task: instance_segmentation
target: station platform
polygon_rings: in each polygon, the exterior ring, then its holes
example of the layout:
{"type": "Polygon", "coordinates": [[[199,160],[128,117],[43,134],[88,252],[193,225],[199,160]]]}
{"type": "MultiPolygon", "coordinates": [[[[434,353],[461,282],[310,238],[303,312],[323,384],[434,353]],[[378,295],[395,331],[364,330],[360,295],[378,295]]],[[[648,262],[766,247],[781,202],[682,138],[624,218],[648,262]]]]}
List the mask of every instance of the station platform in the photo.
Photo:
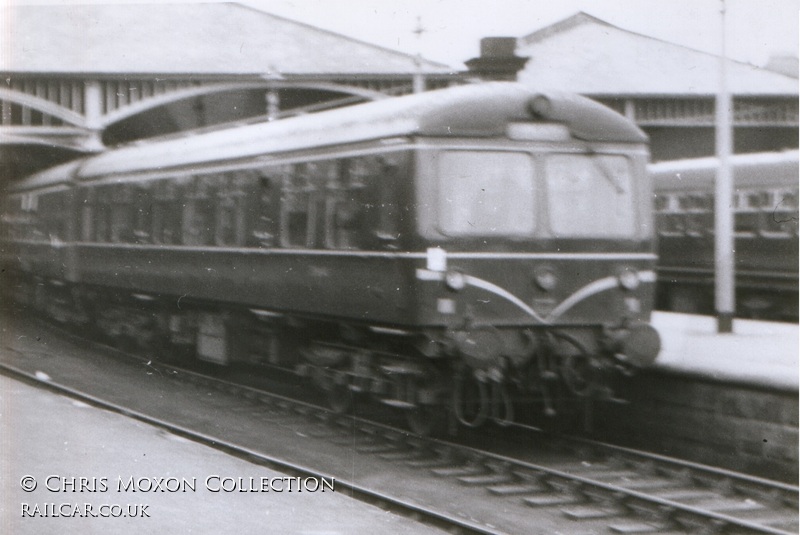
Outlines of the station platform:
{"type": "Polygon", "coordinates": [[[662,340],[662,350],[654,365],[658,369],[726,382],[745,383],[755,386],[785,390],[798,390],[798,355],[800,327],[794,324],[735,319],[732,333],[718,334],[715,317],[654,311],[651,324],[658,330],[662,340]]]}
{"type": "Polygon", "coordinates": [[[348,497],[344,491],[335,491],[273,492],[226,491],[224,480],[281,478],[284,474],[244,461],[149,425],[0,375],[0,533],[28,534],[57,533],[105,534],[192,533],[272,533],[314,535],[390,533],[411,534],[443,533],[435,528],[421,525],[348,497]],[[34,477],[37,488],[27,493],[22,486],[33,485],[27,477],[34,477]]]}

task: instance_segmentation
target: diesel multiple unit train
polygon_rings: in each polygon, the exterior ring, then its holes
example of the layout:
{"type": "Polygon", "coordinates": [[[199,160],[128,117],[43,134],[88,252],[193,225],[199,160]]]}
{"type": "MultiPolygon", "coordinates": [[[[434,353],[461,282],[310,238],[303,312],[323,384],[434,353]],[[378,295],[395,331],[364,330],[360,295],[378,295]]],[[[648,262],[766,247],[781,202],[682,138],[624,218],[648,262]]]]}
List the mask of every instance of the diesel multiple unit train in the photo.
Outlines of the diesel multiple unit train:
{"type": "MultiPolygon", "coordinates": [[[[764,319],[797,321],[798,313],[798,150],[785,152],[735,155],[731,160],[734,184],[733,210],[734,215],[736,311],[738,316],[764,319]]],[[[657,309],[709,314],[714,312],[714,184],[719,162],[713,157],[652,164],[649,169],[654,182],[659,261],[658,266],[657,309]]]]}
{"type": "Polygon", "coordinates": [[[656,254],[646,136],[622,116],[581,96],[538,94],[518,84],[499,82],[456,87],[280,120],[129,145],[45,171],[9,186],[3,209],[2,267],[13,281],[6,286],[16,300],[59,321],[95,329],[108,338],[133,340],[146,348],[167,348],[221,365],[239,362],[292,370],[324,390],[334,408],[344,411],[353,396],[364,395],[405,411],[413,430],[427,430],[442,411],[466,426],[510,421],[517,401],[553,417],[609,393],[615,376],[652,363],[661,348],[658,335],[648,322],[654,299],[656,254]]]}

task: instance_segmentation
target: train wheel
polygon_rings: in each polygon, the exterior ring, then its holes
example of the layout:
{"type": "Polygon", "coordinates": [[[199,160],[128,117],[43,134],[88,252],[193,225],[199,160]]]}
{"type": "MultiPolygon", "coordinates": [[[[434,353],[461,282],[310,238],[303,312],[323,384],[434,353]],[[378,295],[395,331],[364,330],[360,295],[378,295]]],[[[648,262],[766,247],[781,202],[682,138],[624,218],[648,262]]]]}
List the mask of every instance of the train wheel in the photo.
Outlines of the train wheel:
{"type": "Polygon", "coordinates": [[[466,427],[473,428],[479,427],[485,423],[490,414],[490,402],[487,384],[478,380],[470,374],[465,374],[464,376],[456,377],[452,395],[452,406],[457,419],[460,423],[466,427]]]}
{"type": "Polygon", "coordinates": [[[506,384],[502,383],[492,383],[491,388],[491,418],[494,423],[502,427],[506,427],[510,425],[514,422],[515,413],[513,400],[506,384]]]}

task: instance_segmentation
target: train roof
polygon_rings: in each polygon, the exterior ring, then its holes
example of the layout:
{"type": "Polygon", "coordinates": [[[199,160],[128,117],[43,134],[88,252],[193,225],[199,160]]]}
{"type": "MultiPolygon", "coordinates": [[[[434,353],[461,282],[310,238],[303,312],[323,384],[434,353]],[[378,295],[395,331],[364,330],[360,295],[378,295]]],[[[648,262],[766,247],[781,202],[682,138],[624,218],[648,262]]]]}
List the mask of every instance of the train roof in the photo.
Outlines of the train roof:
{"type": "MultiPolygon", "coordinates": [[[[797,186],[799,177],[798,150],[732,155],[731,160],[735,187],[764,186],[797,186]]],[[[712,187],[720,164],[719,159],[715,157],[700,158],[660,162],[648,166],[648,171],[653,179],[655,190],[706,189],[712,187]]]]}
{"type": "Polygon", "coordinates": [[[108,151],[86,159],[80,167],[77,179],[86,179],[118,173],[130,173],[240,159],[289,151],[390,137],[419,136],[463,136],[490,137],[504,134],[509,121],[559,122],[567,126],[573,137],[586,141],[644,143],[648,138],[638,127],[614,111],[584,97],[553,93],[542,94],[520,84],[511,82],[493,82],[462,86],[393,98],[270,122],[242,126],[165,140],[144,142],[108,151]]]}

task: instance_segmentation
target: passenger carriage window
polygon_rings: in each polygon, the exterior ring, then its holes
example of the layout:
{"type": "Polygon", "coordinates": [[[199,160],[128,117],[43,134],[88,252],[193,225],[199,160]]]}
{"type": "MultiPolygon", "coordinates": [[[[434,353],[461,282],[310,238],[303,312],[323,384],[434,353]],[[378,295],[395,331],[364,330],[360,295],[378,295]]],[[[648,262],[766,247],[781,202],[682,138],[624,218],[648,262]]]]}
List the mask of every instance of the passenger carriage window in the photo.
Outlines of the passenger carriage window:
{"type": "Polygon", "coordinates": [[[308,217],[306,233],[307,238],[305,247],[326,247],[326,228],[325,224],[326,210],[326,194],[329,184],[334,184],[338,179],[338,170],[337,161],[333,160],[311,162],[305,165],[306,180],[310,187],[308,195],[308,217]]]}
{"type": "Polygon", "coordinates": [[[38,195],[32,193],[22,194],[21,200],[22,230],[24,239],[31,240],[44,239],[44,233],[42,232],[40,219],[38,215],[38,195]]]}
{"type": "Polygon", "coordinates": [[[98,242],[109,242],[111,223],[111,204],[112,200],[111,191],[111,187],[106,186],[94,188],[94,210],[93,210],[95,230],[94,235],[94,240],[98,242]]]}
{"type": "Polygon", "coordinates": [[[42,226],[40,233],[41,238],[51,241],[64,241],[66,237],[65,233],[66,229],[65,192],[52,192],[40,195],[38,201],[38,212],[41,216],[42,226]]]}
{"type": "Polygon", "coordinates": [[[212,187],[213,179],[207,176],[201,176],[193,179],[185,188],[182,225],[182,245],[197,246],[210,245],[213,239],[212,226],[214,221],[212,205],[212,187]]]}
{"type": "Polygon", "coordinates": [[[0,232],[2,232],[0,239],[7,240],[15,238],[19,219],[19,211],[16,197],[4,197],[2,200],[2,217],[0,220],[0,232]]]}
{"type": "Polygon", "coordinates": [[[747,198],[746,207],[754,209],[761,209],[768,208],[772,203],[772,197],[770,191],[751,191],[746,194],[747,198]]]}
{"type": "Polygon", "coordinates": [[[376,235],[384,245],[391,246],[393,241],[398,240],[400,236],[401,204],[399,200],[399,181],[401,177],[401,161],[398,155],[381,158],[381,182],[378,186],[379,193],[377,197],[379,214],[376,235]]]}
{"type": "Polygon", "coordinates": [[[215,236],[214,243],[219,246],[234,245],[238,245],[239,241],[238,239],[237,204],[237,200],[233,195],[225,194],[220,194],[217,201],[215,223],[215,236]]]}
{"type": "Polygon", "coordinates": [[[326,171],[325,228],[325,239],[326,247],[336,249],[354,249],[363,247],[364,227],[364,213],[366,202],[365,193],[366,185],[370,172],[364,159],[352,159],[333,162],[326,171]]]}
{"type": "Polygon", "coordinates": [[[767,204],[766,192],[754,191],[745,191],[735,192],[734,197],[734,228],[736,236],[740,238],[747,237],[755,237],[762,226],[763,207],[767,204]]]}
{"type": "Polygon", "coordinates": [[[278,234],[279,206],[282,185],[285,177],[291,173],[291,166],[284,165],[265,168],[253,173],[247,173],[239,179],[244,182],[243,188],[247,193],[246,197],[247,207],[246,211],[248,219],[247,224],[248,231],[246,246],[251,247],[258,247],[267,248],[276,246],[278,234]]]}
{"type": "Polygon", "coordinates": [[[180,187],[173,178],[158,181],[153,185],[152,198],[151,237],[152,243],[169,245],[178,243],[180,234],[182,217],[182,205],[178,200],[180,187]]]}
{"type": "Polygon", "coordinates": [[[776,193],[775,203],[776,209],[783,210],[796,213],[798,210],[798,190],[778,190],[776,193]]]}
{"type": "Polygon", "coordinates": [[[111,207],[109,217],[109,230],[108,241],[115,243],[129,243],[133,242],[133,187],[129,184],[118,184],[120,185],[109,186],[109,193],[111,201],[111,207]]]}
{"type": "Polygon", "coordinates": [[[19,230],[21,238],[27,240],[44,240],[46,236],[43,228],[43,224],[39,215],[39,195],[32,193],[23,193],[19,199],[20,213],[19,230]]]}
{"type": "Polygon", "coordinates": [[[797,236],[798,232],[798,190],[782,189],[770,191],[771,194],[769,202],[764,207],[762,232],[766,237],[775,238],[781,238],[797,236]]]}
{"type": "Polygon", "coordinates": [[[629,160],[625,156],[589,154],[558,154],[549,156],[546,161],[546,179],[551,230],[557,237],[631,237],[636,231],[636,203],[633,179],[629,160]]]}
{"type": "Polygon", "coordinates": [[[94,241],[94,218],[95,212],[94,208],[95,200],[95,188],[85,188],[79,191],[78,197],[80,204],[80,239],[84,242],[90,242],[94,241]]]}
{"type": "Polygon", "coordinates": [[[15,209],[18,205],[18,211],[15,213],[19,216],[14,225],[14,236],[20,239],[31,239],[32,237],[35,226],[34,219],[34,213],[24,204],[24,197],[20,196],[15,204],[15,209]]]}
{"type": "Polygon", "coordinates": [[[0,221],[0,239],[7,240],[15,238],[16,228],[18,224],[18,213],[19,211],[16,206],[16,198],[6,197],[2,199],[2,218],[0,221]]]}
{"type": "Polygon", "coordinates": [[[530,235],[535,229],[535,201],[534,170],[530,156],[522,153],[483,151],[447,151],[439,155],[438,170],[439,196],[438,200],[439,216],[439,229],[443,234],[453,236],[530,235]]]}
{"type": "Polygon", "coordinates": [[[393,242],[399,238],[401,217],[399,195],[399,183],[402,159],[402,155],[394,153],[377,157],[374,172],[370,179],[364,180],[368,190],[366,209],[368,216],[367,226],[373,230],[381,245],[385,247],[394,247],[393,242]]]}
{"type": "Polygon", "coordinates": [[[244,245],[245,219],[244,205],[245,189],[248,183],[252,183],[253,171],[245,171],[243,172],[229,173],[219,178],[216,196],[215,232],[214,243],[219,246],[239,246],[244,245]]]}
{"type": "Polygon", "coordinates": [[[685,193],[677,196],[677,201],[681,227],[684,234],[694,237],[701,237],[707,234],[712,234],[714,230],[714,202],[712,194],[703,193],[685,193]]]}
{"type": "Polygon", "coordinates": [[[329,200],[326,205],[326,243],[328,247],[346,249],[363,249],[377,246],[394,247],[393,242],[399,238],[398,180],[401,154],[389,154],[364,156],[341,160],[338,167],[338,180],[334,191],[329,192],[329,200]]]}
{"type": "Polygon", "coordinates": [[[660,235],[665,236],[679,236],[684,234],[684,224],[677,197],[675,193],[660,192],[656,198],[655,206],[656,226],[660,235]]]}
{"type": "Polygon", "coordinates": [[[309,164],[297,164],[283,178],[281,205],[281,217],[280,221],[281,233],[281,245],[285,247],[313,247],[315,243],[317,211],[316,203],[315,186],[312,179],[313,166],[309,170],[309,164]]]}
{"type": "Polygon", "coordinates": [[[152,214],[153,182],[142,182],[134,185],[132,194],[133,216],[133,225],[132,238],[134,243],[141,244],[148,244],[153,242],[152,237],[152,214]]]}
{"type": "Polygon", "coordinates": [[[11,211],[12,215],[9,224],[9,230],[11,237],[15,239],[30,240],[37,239],[37,208],[36,196],[32,194],[23,194],[10,199],[12,204],[11,211]]]}
{"type": "Polygon", "coordinates": [[[670,197],[666,194],[662,194],[655,197],[654,206],[654,210],[658,213],[666,212],[669,211],[669,203],[670,197]]]}

